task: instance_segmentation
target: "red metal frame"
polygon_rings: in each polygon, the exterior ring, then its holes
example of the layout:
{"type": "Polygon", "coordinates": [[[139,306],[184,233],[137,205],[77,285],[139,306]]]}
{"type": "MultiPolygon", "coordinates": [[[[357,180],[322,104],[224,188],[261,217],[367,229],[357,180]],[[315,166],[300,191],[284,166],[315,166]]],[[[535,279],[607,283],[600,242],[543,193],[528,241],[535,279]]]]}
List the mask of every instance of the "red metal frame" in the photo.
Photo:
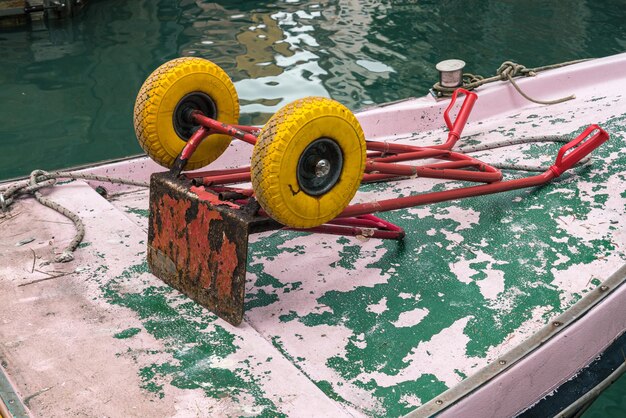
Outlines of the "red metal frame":
{"type": "MultiPolygon", "coordinates": [[[[373,213],[392,210],[540,185],[550,181],[572,167],[609,138],[608,134],[597,125],[591,125],[583,133],[560,149],[555,162],[547,171],[538,175],[504,181],[500,170],[465,154],[451,151],[462,133],[477,98],[476,93],[457,88],[443,116],[449,131],[446,143],[423,147],[383,142],[367,141],[368,156],[362,183],[412,177],[423,177],[485,183],[481,185],[352,205],[347,207],[337,218],[325,224],[305,231],[334,234],[372,237],[386,239],[402,239],[405,233],[401,228],[372,215],[373,213]],[[450,117],[450,113],[460,93],[466,96],[453,122],[450,117]],[[398,164],[425,159],[435,159],[441,162],[420,165],[398,164]]],[[[188,141],[174,166],[180,172],[197,147],[208,135],[216,133],[225,134],[254,145],[260,132],[258,127],[224,124],[196,112],[192,116],[200,126],[188,141]]],[[[242,204],[254,194],[253,190],[228,187],[224,185],[250,182],[250,166],[235,169],[206,171],[186,174],[195,184],[210,187],[222,197],[231,198],[242,204]]]]}

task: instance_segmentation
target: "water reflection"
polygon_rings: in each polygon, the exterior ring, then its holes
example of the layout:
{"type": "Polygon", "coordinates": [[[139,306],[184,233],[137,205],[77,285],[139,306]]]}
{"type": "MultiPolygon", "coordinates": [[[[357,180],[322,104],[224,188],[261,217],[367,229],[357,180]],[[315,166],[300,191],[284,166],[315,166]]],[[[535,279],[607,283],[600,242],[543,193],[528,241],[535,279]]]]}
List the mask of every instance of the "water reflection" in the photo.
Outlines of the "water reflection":
{"type": "Polygon", "coordinates": [[[441,59],[453,57],[465,59],[471,72],[491,74],[504,59],[514,59],[529,66],[620,52],[626,48],[626,34],[621,1],[592,2],[588,1],[555,2],[465,1],[358,0],[209,2],[197,0],[130,2],[119,0],[92,0],[79,18],[60,25],[0,32],[0,139],[3,151],[0,155],[0,178],[22,175],[35,168],[53,168],[139,153],[132,128],[132,109],[135,95],[146,76],[158,65],[177,56],[190,55],[208,58],[222,66],[234,80],[242,102],[242,122],[261,124],[280,107],[297,98],[309,95],[331,96],[352,108],[424,94],[436,77],[433,67],[441,59]]]}

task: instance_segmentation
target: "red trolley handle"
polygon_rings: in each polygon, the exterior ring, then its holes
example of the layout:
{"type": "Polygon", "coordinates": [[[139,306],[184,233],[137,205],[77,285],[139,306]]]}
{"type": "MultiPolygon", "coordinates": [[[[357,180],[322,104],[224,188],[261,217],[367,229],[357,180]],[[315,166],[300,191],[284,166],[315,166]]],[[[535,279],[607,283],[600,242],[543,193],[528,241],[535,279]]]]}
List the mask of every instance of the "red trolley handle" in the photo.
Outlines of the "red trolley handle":
{"type": "Polygon", "coordinates": [[[595,124],[590,126],[577,137],[559,149],[555,163],[549,168],[556,176],[560,176],[564,172],[572,167],[602,144],[609,139],[608,133],[595,124]],[[590,137],[593,132],[594,134],[590,137]]]}
{"type": "Polygon", "coordinates": [[[468,91],[458,87],[453,94],[450,103],[444,113],[444,119],[449,130],[450,131],[449,136],[454,136],[456,140],[459,138],[475,103],[478,97],[476,93],[468,91]],[[459,93],[463,93],[466,97],[453,123],[451,120],[449,114],[450,111],[454,105],[459,93]]]}

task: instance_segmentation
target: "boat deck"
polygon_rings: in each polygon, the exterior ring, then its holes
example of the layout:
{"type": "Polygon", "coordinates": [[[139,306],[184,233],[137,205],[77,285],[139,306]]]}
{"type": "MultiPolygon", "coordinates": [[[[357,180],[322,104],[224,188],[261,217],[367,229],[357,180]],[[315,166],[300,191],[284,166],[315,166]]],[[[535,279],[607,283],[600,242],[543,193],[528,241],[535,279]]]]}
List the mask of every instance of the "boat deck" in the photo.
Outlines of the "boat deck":
{"type": "MultiPolygon", "coordinates": [[[[86,224],[86,237],[69,264],[46,264],[73,236],[72,222],[30,199],[20,199],[0,220],[2,239],[0,246],[0,361],[26,406],[34,415],[165,416],[402,416],[470,377],[528,338],[600,285],[626,262],[626,105],[624,81],[606,76],[602,84],[572,82],[571,77],[592,64],[584,63],[521,80],[520,85],[536,97],[575,93],[576,100],[553,106],[541,106],[526,102],[507,83],[478,89],[479,101],[459,145],[538,135],[575,135],[592,123],[599,123],[612,137],[595,152],[592,164],[568,173],[545,186],[391,212],[380,216],[402,226],[408,234],[402,242],[278,231],[254,235],[249,248],[245,322],[235,328],[149,274],[146,259],[148,191],[135,188],[112,188],[108,201],[84,181],[72,181],[43,193],[79,214],[86,224]],[[567,80],[547,93],[540,82],[552,74],[567,80]],[[493,97],[505,97],[495,106],[493,97]]],[[[367,137],[423,145],[445,137],[440,116],[444,104],[425,98],[359,113],[367,137]],[[386,135],[381,116],[397,118],[398,135],[386,135]]],[[[427,179],[363,185],[355,202],[444,189],[456,184],[427,179]]],[[[483,161],[551,164],[559,146],[534,144],[476,153],[483,161]]],[[[94,170],[113,174],[134,171],[139,179],[155,168],[143,159],[94,170]]],[[[243,153],[231,152],[222,157],[224,166],[241,165],[243,153]]]]}

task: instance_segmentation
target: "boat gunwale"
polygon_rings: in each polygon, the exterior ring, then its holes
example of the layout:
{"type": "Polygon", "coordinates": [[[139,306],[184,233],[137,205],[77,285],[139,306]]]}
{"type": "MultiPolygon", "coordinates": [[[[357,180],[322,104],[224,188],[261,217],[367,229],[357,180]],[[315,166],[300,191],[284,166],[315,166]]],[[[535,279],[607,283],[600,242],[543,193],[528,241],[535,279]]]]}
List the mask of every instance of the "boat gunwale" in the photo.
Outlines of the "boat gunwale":
{"type": "MultiPolygon", "coordinates": [[[[527,339],[495,359],[491,363],[462,381],[404,416],[404,418],[412,418],[427,417],[442,413],[470,396],[477,390],[483,387],[507,370],[518,364],[523,360],[529,358],[548,342],[560,338],[578,322],[595,308],[601,306],[601,302],[620,291],[626,292],[626,262],[595,289],[587,294],[559,315],[553,318],[549,322],[527,339]]],[[[574,369],[573,374],[578,372],[574,369]]]]}
{"type": "Polygon", "coordinates": [[[0,365],[0,418],[8,418],[12,417],[17,418],[25,418],[31,416],[30,412],[20,393],[18,392],[17,387],[5,369],[3,365],[0,365]]]}

